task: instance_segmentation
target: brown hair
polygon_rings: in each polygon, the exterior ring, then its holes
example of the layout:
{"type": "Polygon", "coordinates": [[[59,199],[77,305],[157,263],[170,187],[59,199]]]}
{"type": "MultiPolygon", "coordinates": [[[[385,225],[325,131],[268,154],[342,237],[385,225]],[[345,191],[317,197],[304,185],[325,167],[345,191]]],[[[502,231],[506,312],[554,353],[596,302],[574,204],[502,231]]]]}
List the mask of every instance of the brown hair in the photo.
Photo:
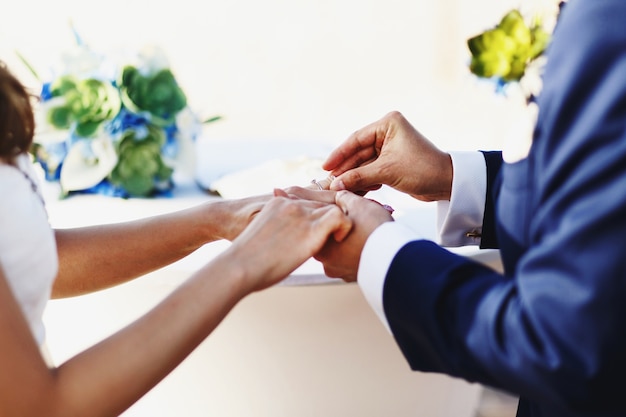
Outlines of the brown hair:
{"type": "Polygon", "coordinates": [[[4,63],[0,61],[0,158],[4,159],[9,162],[13,160],[17,155],[28,151],[33,141],[34,129],[35,125],[33,111],[30,100],[31,96],[15,76],[13,76],[4,63]]]}

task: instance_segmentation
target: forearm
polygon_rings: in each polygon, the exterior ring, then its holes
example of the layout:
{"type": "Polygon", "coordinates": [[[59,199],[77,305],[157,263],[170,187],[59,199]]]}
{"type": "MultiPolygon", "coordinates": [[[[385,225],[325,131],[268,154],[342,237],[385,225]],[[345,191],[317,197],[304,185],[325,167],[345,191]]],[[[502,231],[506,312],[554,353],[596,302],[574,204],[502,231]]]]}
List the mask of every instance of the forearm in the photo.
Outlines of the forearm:
{"type": "Polygon", "coordinates": [[[47,399],[39,404],[33,404],[34,408],[45,407],[45,409],[19,415],[38,415],[59,416],[76,415],[107,416],[118,415],[135,402],[168,374],[209,335],[227,314],[250,290],[243,285],[240,270],[232,265],[237,263],[222,256],[199,271],[147,314],[114,335],[67,361],[50,374],[46,384],[35,384],[39,390],[27,390],[32,395],[47,399]]]}
{"type": "Polygon", "coordinates": [[[283,191],[281,196],[268,203],[266,207],[227,249],[194,274],[154,308],[133,323],[53,370],[46,369],[18,304],[0,270],[0,337],[0,355],[0,375],[0,415],[39,416],[118,416],[169,373],[210,334],[236,304],[246,295],[275,285],[322,248],[331,236],[343,240],[353,224],[337,206],[310,201],[290,199],[283,191]]]}
{"type": "Polygon", "coordinates": [[[53,298],[73,296],[95,291],[119,284],[169,264],[191,253],[205,243],[227,237],[225,230],[228,224],[234,222],[231,211],[227,209],[228,202],[214,202],[181,211],[124,223],[55,230],[59,257],[59,271],[53,290],[53,298]]]}

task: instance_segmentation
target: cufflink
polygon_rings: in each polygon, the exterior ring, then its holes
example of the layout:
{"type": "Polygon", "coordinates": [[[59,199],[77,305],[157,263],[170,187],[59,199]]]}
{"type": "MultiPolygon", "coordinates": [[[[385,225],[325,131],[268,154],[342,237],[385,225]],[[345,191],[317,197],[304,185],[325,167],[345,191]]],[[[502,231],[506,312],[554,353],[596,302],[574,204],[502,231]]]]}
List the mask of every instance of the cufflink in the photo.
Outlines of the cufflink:
{"type": "Polygon", "coordinates": [[[465,236],[468,238],[481,238],[482,236],[481,230],[475,229],[465,233],[465,236]]]}

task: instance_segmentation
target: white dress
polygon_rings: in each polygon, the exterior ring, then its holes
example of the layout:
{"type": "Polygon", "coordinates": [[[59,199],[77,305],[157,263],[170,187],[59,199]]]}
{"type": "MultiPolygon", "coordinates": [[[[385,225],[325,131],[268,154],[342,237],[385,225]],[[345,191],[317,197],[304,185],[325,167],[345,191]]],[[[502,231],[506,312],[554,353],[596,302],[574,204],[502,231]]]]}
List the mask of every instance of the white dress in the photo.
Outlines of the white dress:
{"type": "Polygon", "coordinates": [[[58,255],[53,231],[50,225],[41,194],[37,187],[38,180],[28,156],[24,154],[17,159],[17,167],[0,163],[0,265],[17,300],[29,324],[34,337],[39,345],[44,344],[45,332],[42,316],[47,303],[50,297],[52,285],[58,270],[58,255]]]}

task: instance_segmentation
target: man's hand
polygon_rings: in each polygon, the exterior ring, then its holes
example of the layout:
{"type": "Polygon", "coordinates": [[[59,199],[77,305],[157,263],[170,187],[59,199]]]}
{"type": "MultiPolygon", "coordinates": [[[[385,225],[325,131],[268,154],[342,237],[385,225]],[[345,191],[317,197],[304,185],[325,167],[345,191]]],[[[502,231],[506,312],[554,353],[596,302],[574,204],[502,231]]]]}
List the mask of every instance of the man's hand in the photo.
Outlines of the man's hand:
{"type": "Polygon", "coordinates": [[[318,252],[327,241],[342,241],[348,234],[351,228],[351,220],[334,204],[289,197],[283,190],[275,190],[275,195],[258,213],[246,228],[233,242],[224,256],[228,257],[242,270],[245,283],[253,291],[261,290],[275,284],[286,277],[304,262],[318,252]]]}
{"type": "Polygon", "coordinates": [[[323,264],[326,275],[330,277],[340,278],[348,282],[356,281],[361,254],[366,241],[373,231],[380,225],[393,219],[389,211],[379,203],[347,191],[336,192],[335,199],[336,203],[352,222],[352,228],[347,236],[343,240],[329,239],[324,247],[314,257],[323,264]]]}
{"type": "Polygon", "coordinates": [[[379,188],[384,183],[419,200],[426,201],[449,200],[452,182],[452,163],[449,155],[437,148],[420,133],[398,112],[392,112],[380,120],[355,132],[342,144],[331,153],[323,165],[324,169],[330,171],[336,177],[330,186],[330,190],[349,190],[359,194],[379,188]]]}

